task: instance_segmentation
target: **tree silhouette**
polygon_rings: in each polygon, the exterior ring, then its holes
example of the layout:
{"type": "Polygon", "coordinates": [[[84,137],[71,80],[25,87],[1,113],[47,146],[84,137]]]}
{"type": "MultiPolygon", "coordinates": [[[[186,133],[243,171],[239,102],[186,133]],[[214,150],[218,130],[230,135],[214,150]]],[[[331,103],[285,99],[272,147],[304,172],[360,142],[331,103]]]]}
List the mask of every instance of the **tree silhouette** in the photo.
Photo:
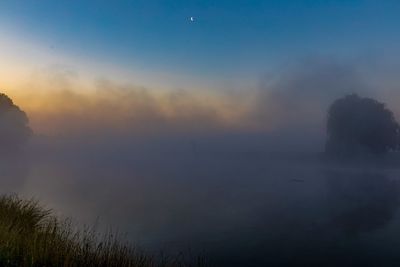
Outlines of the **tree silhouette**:
{"type": "Polygon", "coordinates": [[[9,152],[15,149],[25,143],[31,134],[32,132],[28,124],[28,118],[24,112],[17,106],[13,102],[6,94],[0,93],[0,152],[9,152]]]}
{"type": "Polygon", "coordinates": [[[397,149],[397,143],[399,130],[399,126],[390,110],[386,108],[384,104],[373,99],[360,97],[356,94],[352,94],[336,100],[331,106],[328,113],[327,128],[328,138],[326,144],[326,152],[331,155],[340,156],[348,156],[364,154],[383,154],[391,150],[397,149]]]}

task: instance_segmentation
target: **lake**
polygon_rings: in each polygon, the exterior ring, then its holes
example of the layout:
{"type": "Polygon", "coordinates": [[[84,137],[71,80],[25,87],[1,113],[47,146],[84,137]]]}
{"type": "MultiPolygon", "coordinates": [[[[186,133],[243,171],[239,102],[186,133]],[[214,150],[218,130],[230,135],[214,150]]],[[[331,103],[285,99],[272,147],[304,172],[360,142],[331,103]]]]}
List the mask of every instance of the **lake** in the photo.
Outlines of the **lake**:
{"type": "Polygon", "coordinates": [[[82,143],[36,140],[22,156],[3,160],[3,177],[16,177],[13,182],[3,179],[5,193],[13,189],[23,196],[35,198],[62,217],[72,217],[78,224],[96,225],[102,231],[110,226],[131,242],[154,254],[161,252],[172,255],[182,252],[188,255],[204,255],[216,266],[393,266],[400,261],[400,249],[399,190],[399,170],[396,161],[338,163],[325,160],[316,153],[268,153],[253,146],[238,149],[188,143],[188,146],[175,146],[169,142],[125,145],[127,143],[100,145],[96,143],[82,143]]]}

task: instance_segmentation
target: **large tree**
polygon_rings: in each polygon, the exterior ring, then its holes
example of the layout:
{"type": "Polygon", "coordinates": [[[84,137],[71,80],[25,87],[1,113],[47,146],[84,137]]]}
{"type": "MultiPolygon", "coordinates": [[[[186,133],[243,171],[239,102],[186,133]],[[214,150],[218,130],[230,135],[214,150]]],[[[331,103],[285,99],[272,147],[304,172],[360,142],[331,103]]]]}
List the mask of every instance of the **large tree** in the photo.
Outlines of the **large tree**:
{"type": "Polygon", "coordinates": [[[9,152],[15,149],[24,144],[31,134],[31,130],[28,124],[28,118],[24,112],[17,106],[13,102],[7,95],[0,93],[0,152],[9,152]]]}
{"type": "Polygon", "coordinates": [[[398,145],[398,140],[399,126],[395,119],[393,114],[390,110],[386,108],[384,104],[370,98],[359,97],[355,93],[336,100],[331,106],[328,113],[327,128],[328,139],[326,145],[326,153],[338,156],[350,156],[360,154],[383,154],[391,150],[397,149],[398,145]]]}

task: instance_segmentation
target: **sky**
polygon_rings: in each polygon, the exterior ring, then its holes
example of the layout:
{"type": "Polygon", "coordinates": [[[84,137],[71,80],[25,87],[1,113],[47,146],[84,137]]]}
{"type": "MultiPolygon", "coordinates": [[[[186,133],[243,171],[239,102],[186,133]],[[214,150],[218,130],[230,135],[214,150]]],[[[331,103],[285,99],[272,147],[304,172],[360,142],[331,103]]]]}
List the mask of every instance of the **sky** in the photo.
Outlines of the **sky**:
{"type": "MultiPolygon", "coordinates": [[[[230,102],[229,107],[237,106],[240,112],[222,111],[224,117],[242,118],[247,116],[236,114],[248,111],[254,92],[264,86],[265,77],[284,76],[294,68],[315,68],[307,66],[309,58],[326,62],[324,66],[333,64],[352,65],[367,72],[380,70],[377,80],[383,80],[382,63],[393,72],[397,67],[399,35],[398,36],[400,3],[396,1],[309,1],[303,0],[293,1],[229,0],[177,1],[158,0],[152,1],[95,1],[5,0],[0,2],[0,50],[2,54],[0,65],[0,87],[31,115],[34,127],[42,129],[37,114],[49,113],[48,104],[52,102],[54,91],[67,90],[79,95],[84,94],[105,81],[118,85],[117,91],[124,87],[145,88],[150,95],[165,104],[167,98],[159,92],[185,90],[206,108],[222,110],[222,103],[230,102]],[[215,103],[208,107],[209,102],[215,103]]],[[[384,76],[386,84],[390,79],[384,76]]],[[[97,99],[94,95],[85,97],[97,99]]]]}

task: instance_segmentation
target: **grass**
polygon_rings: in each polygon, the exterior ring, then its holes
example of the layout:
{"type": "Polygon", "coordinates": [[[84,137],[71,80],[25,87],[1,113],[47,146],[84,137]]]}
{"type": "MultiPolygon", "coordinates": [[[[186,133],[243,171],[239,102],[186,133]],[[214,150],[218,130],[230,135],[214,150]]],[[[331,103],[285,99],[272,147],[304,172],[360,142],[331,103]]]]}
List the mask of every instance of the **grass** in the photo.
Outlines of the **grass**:
{"type": "Polygon", "coordinates": [[[16,196],[1,196],[0,201],[0,266],[25,267],[42,266],[50,267],[54,266],[61,267],[95,266],[114,267],[173,267],[206,266],[204,259],[200,257],[190,263],[185,262],[184,257],[168,258],[164,257],[158,258],[147,255],[127,243],[119,241],[117,237],[111,233],[101,236],[91,229],[77,230],[66,220],[61,220],[52,215],[51,211],[43,209],[38,203],[32,200],[23,200],[16,196]]]}

